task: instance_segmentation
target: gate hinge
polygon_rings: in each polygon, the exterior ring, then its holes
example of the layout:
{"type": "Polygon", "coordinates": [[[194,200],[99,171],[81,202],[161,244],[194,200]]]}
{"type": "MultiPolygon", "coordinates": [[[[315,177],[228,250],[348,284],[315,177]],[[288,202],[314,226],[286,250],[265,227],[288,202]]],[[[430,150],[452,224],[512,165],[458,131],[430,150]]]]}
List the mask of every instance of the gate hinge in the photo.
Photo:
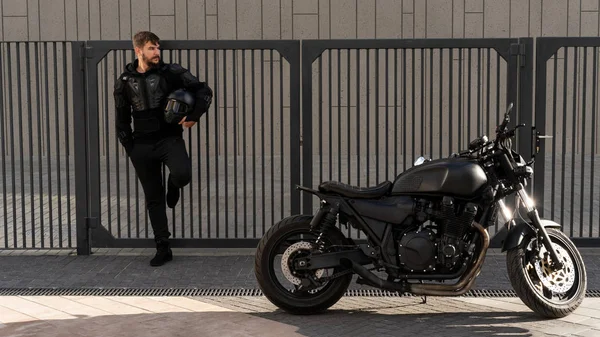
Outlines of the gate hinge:
{"type": "Polygon", "coordinates": [[[98,219],[93,217],[86,217],[85,220],[87,229],[88,228],[94,229],[97,228],[98,219]]]}
{"type": "Polygon", "coordinates": [[[510,55],[513,56],[517,56],[517,61],[520,67],[524,67],[525,66],[526,46],[524,43],[514,43],[510,45],[510,55]]]}

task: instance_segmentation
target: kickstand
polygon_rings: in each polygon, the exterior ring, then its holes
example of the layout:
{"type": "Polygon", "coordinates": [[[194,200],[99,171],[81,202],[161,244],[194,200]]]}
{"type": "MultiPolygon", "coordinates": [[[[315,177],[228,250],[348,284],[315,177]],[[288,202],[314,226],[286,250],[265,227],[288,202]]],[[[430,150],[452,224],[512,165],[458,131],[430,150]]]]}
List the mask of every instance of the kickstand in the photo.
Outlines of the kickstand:
{"type": "Polygon", "coordinates": [[[426,304],[427,302],[427,297],[428,296],[425,295],[421,296],[422,302],[422,304],[426,304]]]}

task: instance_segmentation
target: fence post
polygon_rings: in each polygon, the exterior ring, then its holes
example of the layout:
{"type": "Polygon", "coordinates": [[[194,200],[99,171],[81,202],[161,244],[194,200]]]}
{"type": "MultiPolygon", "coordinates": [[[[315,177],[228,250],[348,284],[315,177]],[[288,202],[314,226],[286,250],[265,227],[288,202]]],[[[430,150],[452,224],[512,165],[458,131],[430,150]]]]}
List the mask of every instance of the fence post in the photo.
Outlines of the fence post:
{"type": "MultiPolygon", "coordinates": [[[[519,83],[518,94],[518,123],[525,124],[525,127],[519,131],[518,142],[518,152],[523,156],[525,160],[529,160],[533,152],[532,144],[534,112],[532,103],[533,101],[533,62],[534,64],[533,42],[533,38],[519,38],[520,51],[518,61],[519,83]]],[[[530,185],[525,188],[530,194],[532,190],[532,186],[530,185]]]]}
{"type": "Polygon", "coordinates": [[[77,249],[77,255],[88,255],[91,253],[90,235],[88,228],[89,206],[89,193],[88,189],[89,183],[88,168],[87,139],[87,119],[85,83],[85,43],[81,41],[72,42],[72,67],[73,89],[73,106],[75,161],[76,217],[77,249]]]}

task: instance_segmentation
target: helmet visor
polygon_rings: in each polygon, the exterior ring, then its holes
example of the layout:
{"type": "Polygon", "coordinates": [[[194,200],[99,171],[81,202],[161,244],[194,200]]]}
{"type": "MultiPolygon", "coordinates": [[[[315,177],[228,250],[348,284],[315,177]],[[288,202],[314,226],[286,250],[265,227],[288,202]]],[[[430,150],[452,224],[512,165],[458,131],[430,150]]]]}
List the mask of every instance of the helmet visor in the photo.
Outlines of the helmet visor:
{"type": "Polygon", "coordinates": [[[173,100],[169,100],[168,102],[165,110],[167,111],[171,111],[177,113],[179,113],[185,111],[185,106],[177,101],[173,100]]]}

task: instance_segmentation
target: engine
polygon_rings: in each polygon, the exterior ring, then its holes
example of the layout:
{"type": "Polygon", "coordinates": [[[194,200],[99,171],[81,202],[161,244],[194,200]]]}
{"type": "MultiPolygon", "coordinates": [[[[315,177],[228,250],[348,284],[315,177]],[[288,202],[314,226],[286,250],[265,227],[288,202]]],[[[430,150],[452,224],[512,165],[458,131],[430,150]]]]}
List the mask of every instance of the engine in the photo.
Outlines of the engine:
{"type": "Polygon", "coordinates": [[[417,201],[415,209],[415,218],[412,226],[397,228],[395,234],[399,264],[405,273],[417,273],[446,272],[454,270],[457,265],[462,263],[462,259],[469,248],[469,243],[464,240],[477,212],[477,206],[471,203],[461,204],[455,203],[454,198],[444,197],[441,201],[433,202],[422,200],[417,201]],[[424,225],[426,220],[430,220],[430,224],[424,225]]]}

